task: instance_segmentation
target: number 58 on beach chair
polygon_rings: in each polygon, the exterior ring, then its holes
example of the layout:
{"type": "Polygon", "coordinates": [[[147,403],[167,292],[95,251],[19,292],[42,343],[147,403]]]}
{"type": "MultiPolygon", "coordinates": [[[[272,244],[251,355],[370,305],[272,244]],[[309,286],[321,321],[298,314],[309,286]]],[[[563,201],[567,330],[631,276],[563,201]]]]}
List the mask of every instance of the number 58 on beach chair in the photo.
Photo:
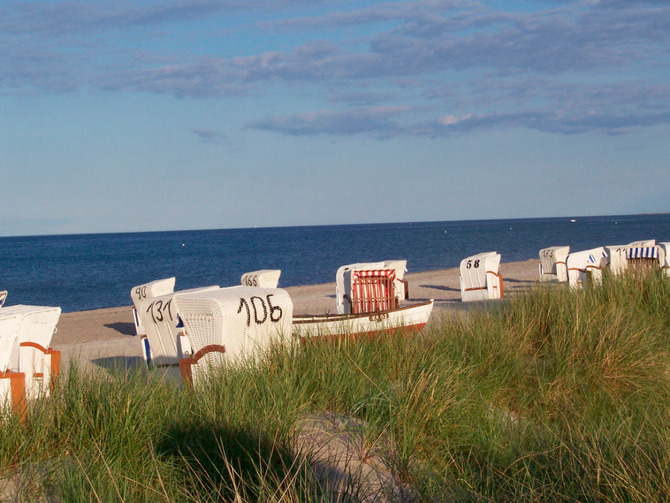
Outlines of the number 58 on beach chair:
{"type": "Polygon", "coordinates": [[[460,266],[460,275],[461,297],[463,302],[493,299],[498,299],[504,296],[502,275],[499,272],[499,267],[501,255],[495,252],[484,252],[467,258],[462,260],[460,266]]]}

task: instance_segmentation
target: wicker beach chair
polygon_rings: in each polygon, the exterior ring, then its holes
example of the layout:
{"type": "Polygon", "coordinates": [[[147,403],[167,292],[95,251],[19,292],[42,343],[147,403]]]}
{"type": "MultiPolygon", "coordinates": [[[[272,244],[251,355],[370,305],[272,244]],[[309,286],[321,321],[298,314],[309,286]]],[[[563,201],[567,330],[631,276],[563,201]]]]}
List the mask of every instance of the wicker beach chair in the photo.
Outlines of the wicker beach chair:
{"type": "Polygon", "coordinates": [[[496,252],[484,252],[463,259],[460,264],[460,277],[461,297],[463,302],[476,301],[502,298],[504,295],[503,280],[502,276],[499,272],[499,267],[501,259],[501,255],[496,252]]]}
{"type": "Polygon", "coordinates": [[[569,254],[567,262],[569,283],[571,288],[582,288],[587,287],[589,283],[600,284],[602,280],[602,270],[608,266],[608,256],[604,247],[600,247],[592,249],[569,254]]]}
{"type": "Polygon", "coordinates": [[[1,308],[4,304],[6,300],[8,293],[7,291],[0,291],[0,306],[1,308]]]}
{"type": "Polygon", "coordinates": [[[2,308],[2,316],[16,316],[18,322],[17,331],[18,355],[12,355],[10,363],[12,369],[25,374],[25,391],[27,399],[33,399],[49,395],[60,371],[60,352],[50,348],[51,340],[61,313],[61,309],[57,307],[18,305],[2,308]]]}
{"type": "Polygon", "coordinates": [[[145,298],[139,305],[137,311],[139,319],[145,331],[141,343],[146,363],[155,367],[178,367],[180,359],[191,354],[191,350],[188,339],[180,328],[179,314],[173,299],[177,294],[186,295],[196,292],[218,290],[220,286],[209,286],[168,293],[161,295],[145,298]]]}
{"type": "Polygon", "coordinates": [[[662,252],[661,256],[659,257],[659,261],[661,265],[661,269],[665,272],[666,276],[670,278],[670,242],[662,242],[658,244],[662,252]]]}
{"type": "Polygon", "coordinates": [[[353,269],[364,270],[385,269],[385,262],[371,262],[369,263],[357,263],[341,266],[336,273],[336,298],[337,314],[345,314],[345,302],[344,298],[345,294],[351,295],[351,292],[347,292],[345,289],[345,274],[353,269]]]}
{"type": "Polygon", "coordinates": [[[146,299],[167,294],[173,292],[176,279],[174,276],[169,278],[161,279],[133,287],[130,292],[130,295],[133,301],[134,306],[133,311],[133,317],[135,325],[136,334],[141,336],[145,334],[145,330],[138,315],[139,304],[146,299]]]}
{"type": "Polygon", "coordinates": [[[7,314],[5,308],[0,313],[0,412],[3,416],[8,412],[12,412],[20,418],[24,418],[26,407],[25,382],[25,374],[11,369],[18,369],[18,337],[20,318],[17,314],[7,314]]]}
{"type": "Polygon", "coordinates": [[[539,251],[540,264],[539,265],[539,277],[541,282],[554,282],[552,281],[564,282],[568,282],[567,266],[566,261],[569,254],[570,246],[552,246],[539,251]]]}
{"type": "Polygon", "coordinates": [[[627,270],[628,264],[626,253],[629,245],[609,245],[604,247],[608,258],[608,263],[607,267],[610,272],[615,275],[621,275],[627,270]]]}
{"type": "Polygon", "coordinates": [[[629,246],[626,252],[626,258],[628,261],[628,267],[632,268],[635,272],[642,272],[660,268],[665,259],[666,258],[660,256],[666,253],[657,244],[652,246],[629,246]]]}
{"type": "Polygon", "coordinates": [[[213,291],[199,292],[187,295],[176,295],[174,300],[183,323],[193,351],[193,355],[182,359],[180,363],[182,382],[188,386],[206,382],[211,369],[234,363],[243,363],[252,364],[275,341],[287,344],[292,341],[293,304],[286,290],[254,287],[238,286],[213,291]]]}
{"type": "Polygon", "coordinates": [[[350,269],[344,273],[344,314],[351,314],[372,313],[398,308],[398,299],[395,292],[395,269],[350,269]]]}
{"type": "Polygon", "coordinates": [[[267,269],[248,272],[242,275],[241,280],[241,285],[243,286],[267,288],[277,288],[279,280],[281,274],[281,270],[272,270],[267,269]]]}

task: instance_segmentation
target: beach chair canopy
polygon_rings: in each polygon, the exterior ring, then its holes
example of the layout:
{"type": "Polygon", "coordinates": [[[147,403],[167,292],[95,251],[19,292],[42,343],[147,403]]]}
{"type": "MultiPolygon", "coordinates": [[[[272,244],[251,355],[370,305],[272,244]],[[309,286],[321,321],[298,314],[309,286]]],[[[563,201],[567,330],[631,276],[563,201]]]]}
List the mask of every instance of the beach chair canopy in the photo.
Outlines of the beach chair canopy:
{"type": "Polygon", "coordinates": [[[567,260],[569,281],[571,288],[586,287],[589,276],[596,284],[600,283],[602,276],[602,271],[608,264],[608,256],[604,247],[599,247],[593,249],[570,253],[567,260]]]}
{"type": "Polygon", "coordinates": [[[345,290],[344,301],[344,314],[350,314],[371,313],[398,308],[398,299],[395,292],[396,269],[350,269],[344,273],[344,286],[345,290]]]}
{"type": "Polygon", "coordinates": [[[18,336],[20,320],[18,314],[7,313],[4,308],[0,313],[0,372],[6,372],[13,369],[18,371],[18,336]]]}
{"type": "Polygon", "coordinates": [[[540,261],[540,281],[552,281],[567,282],[567,265],[566,261],[570,248],[569,246],[553,246],[542,249],[539,253],[540,261]]]}
{"type": "Polygon", "coordinates": [[[460,264],[460,276],[461,296],[463,302],[502,298],[503,296],[503,282],[502,277],[499,272],[499,266],[501,259],[501,255],[494,251],[477,254],[463,259],[460,264]]]}
{"type": "Polygon", "coordinates": [[[352,295],[345,290],[344,277],[346,272],[355,269],[359,270],[384,269],[386,264],[383,262],[370,262],[366,263],[362,262],[341,266],[336,273],[336,292],[337,314],[345,314],[344,294],[352,295]]]}
{"type": "Polygon", "coordinates": [[[141,323],[145,330],[145,335],[150,353],[144,355],[147,361],[157,366],[178,366],[180,359],[190,352],[188,345],[188,339],[181,337],[181,331],[178,327],[179,321],[179,314],[174,301],[175,295],[188,295],[196,292],[218,290],[219,286],[208,286],[164,294],[144,299],[137,310],[141,323]]]}
{"type": "Polygon", "coordinates": [[[193,357],[182,359],[182,379],[186,382],[189,378],[185,377],[184,369],[196,366],[202,371],[202,364],[206,367],[242,361],[252,362],[275,342],[287,344],[292,340],[293,303],[286,290],[255,287],[237,286],[213,291],[199,292],[186,295],[176,295],[174,299],[192,348],[193,357]]]}
{"type": "Polygon", "coordinates": [[[267,288],[277,288],[279,280],[281,274],[281,270],[264,269],[256,271],[248,272],[242,275],[241,280],[241,285],[243,286],[267,288]]]}

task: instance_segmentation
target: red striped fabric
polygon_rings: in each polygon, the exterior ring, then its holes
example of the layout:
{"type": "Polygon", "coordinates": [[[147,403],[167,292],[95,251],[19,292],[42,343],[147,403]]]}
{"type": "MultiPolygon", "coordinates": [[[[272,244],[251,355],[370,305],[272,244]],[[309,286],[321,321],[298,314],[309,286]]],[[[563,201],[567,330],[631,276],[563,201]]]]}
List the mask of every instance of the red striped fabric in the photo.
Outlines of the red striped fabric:
{"type": "Polygon", "coordinates": [[[381,311],[392,309],[396,307],[396,303],[394,283],[396,274],[394,269],[382,269],[378,270],[356,270],[352,271],[352,312],[356,314],[381,311]]]}

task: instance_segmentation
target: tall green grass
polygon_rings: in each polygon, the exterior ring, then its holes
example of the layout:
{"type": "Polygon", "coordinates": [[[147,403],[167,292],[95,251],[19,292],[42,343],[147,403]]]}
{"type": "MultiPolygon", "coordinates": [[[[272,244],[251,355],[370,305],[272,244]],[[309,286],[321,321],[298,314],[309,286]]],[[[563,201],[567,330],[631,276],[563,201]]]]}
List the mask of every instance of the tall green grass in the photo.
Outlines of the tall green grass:
{"type": "MultiPolygon", "coordinates": [[[[619,278],[604,276],[602,286],[574,292],[560,285],[540,285],[501,303],[483,304],[464,317],[446,315],[435,327],[414,338],[396,335],[369,341],[306,344],[272,349],[260,366],[234,366],[212,376],[210,382],[190,393],[155,373],[142,370],[88,373],[70,366],[50,399],[32,404],[25,426],[8,417],[0,430],[0,466],[22,502],[39,497],[61,501],[354,501],[364,493],[365,480],[349,479],[342,493],[327,484],[309,453],[295,448],[300,423],[328,412],[357,419],[356,441],[348,455],[360,464],[380,458],[391,481],[417,501],[643,501],[670,499],[670,281],[659,274],[632,275],[619,278]]],[[[379,502],[400,497],[387,487],[376,492],[379,502]]]]}

